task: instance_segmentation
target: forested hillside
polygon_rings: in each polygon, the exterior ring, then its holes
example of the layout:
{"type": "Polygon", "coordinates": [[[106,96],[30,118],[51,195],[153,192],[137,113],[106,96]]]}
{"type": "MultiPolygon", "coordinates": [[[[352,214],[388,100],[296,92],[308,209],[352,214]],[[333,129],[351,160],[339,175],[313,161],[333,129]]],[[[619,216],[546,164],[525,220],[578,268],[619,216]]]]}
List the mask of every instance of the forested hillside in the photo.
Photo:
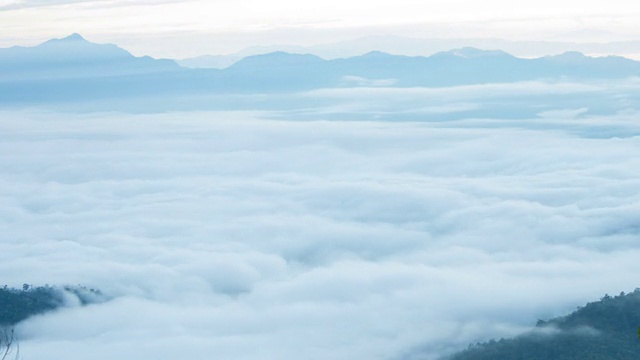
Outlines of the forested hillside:
{"type": "Polygon", "coordinates": [[[81,286],[59,288],[50,286],[39,286],[35,287],[24,283],[22,289],[11,288],[6,285],[0,289],[0,325],[8,326],[13,325],[31,316],[54,310],[57,308],[65,305],[65,292],[72,296],[77,297],[78,301],[83,305],[98,301],[103,297],[99,290],[91,289],[81,286]]]}
{"type": "Polygon", "coordinates": [[[534,330],[513,339],[504,339],[473,345],[466,350],[451,356],[449,360],[549,360],[623,360],[640,358],[640,342],[638,338],[638,329],[640,325],[640,288],[633,292],[612,297],[606,294],[600,301],[589,303],[569,315],[546,321],[539,321],[534,330]]]}

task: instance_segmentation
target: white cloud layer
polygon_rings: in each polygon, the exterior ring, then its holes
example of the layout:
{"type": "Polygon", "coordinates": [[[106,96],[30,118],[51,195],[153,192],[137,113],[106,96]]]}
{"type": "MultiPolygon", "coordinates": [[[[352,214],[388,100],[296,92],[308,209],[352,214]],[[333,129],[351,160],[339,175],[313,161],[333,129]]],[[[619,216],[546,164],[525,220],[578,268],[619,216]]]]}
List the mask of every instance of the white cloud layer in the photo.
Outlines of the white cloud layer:
{"type": "MultiPolygon", "coordinates": [[[[100,114],[88,115],[23,112],[0,113],[0,225],[0,276],[11,285],[80,283],[99,288],[116,299],[103,304],[65,310],[29,320],[20,327],[21,353],[27,359],[303,359],[390,359],[421,353],[428,359],[472,341],[515,334],[539,319],[557,315],[604,294],[631,290],[638,285],[640,214],[640,143],[634,110],[602,118],[578,108],[544,112],[541,117],[521,120],[467,120],[446,122],[302,121],[268,120],[260,114],[244,112],[176,113],[153,115],[100,114]],[[608,126],[615,126],[615,136],[593,136],[608,126]]],[[[377,105],[389,90],[377,89],[377,105]]],[[[575,88],[575,92],[595,91],[593,87],[575,88]]]]}

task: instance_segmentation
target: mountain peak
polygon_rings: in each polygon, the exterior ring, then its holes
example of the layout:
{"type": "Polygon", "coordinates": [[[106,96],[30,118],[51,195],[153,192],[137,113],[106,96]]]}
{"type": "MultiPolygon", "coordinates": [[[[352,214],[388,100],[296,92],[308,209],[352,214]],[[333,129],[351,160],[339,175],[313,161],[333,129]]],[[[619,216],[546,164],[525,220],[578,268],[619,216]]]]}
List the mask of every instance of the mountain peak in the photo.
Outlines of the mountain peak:
{"type": "Polygon", "coordinates": [[[6,50],[4,56],[0,52],[0,74],[9,74],[13,78],[44,79],[57,79],[70,78],[116,76],[153,73],[179,70],[178,65],[172,61],[152,59],[148,57],[135,57],[124,49],[112,44],[99,44],[88,41],[76,32],[66,37],[51,39],[37,46],[6,50]]]}
{"type": "Polygon", "coordinates": [[[462,58],[466,58],[470,59],[475,58],[494,57],[511,56],[507,53],[503,51],[499,50],[485,50],[472,47],[464,47],[462,48],[455,49],[439,54],[443,54],[462,58]]]}
{"type": "Polygon", "coordinates": [[[58,40],[65,41],[87,41],[86,39],[79,34],[77,33],[72,33],[72,34],[66,37],[60,39],[58,40]]]}
{"type": "Polygon", "coordinates": [[[88,44],[93,44],[77,33],[74,33],[62,38],[54,38],[47,41],[40,45],[53,46],[84,46],[88,44]]]}
{"type": "Polygon", "coordinates": [[[582,63],[591,59],[591,58],[578,51],[568,51],[558,55],[549,56],[545,57],[546,59],[557,62],[562,63],[582,63]]]}
{"type": "Polygon", "coordinates": [[[324,60],[314,55],[308,54],[294,54],[282,51],[277,51],[265,54],[248,56],[231,65],[230,68],[256,67],[283,66],[298,66],[324,62],[324,60]]]}
{"type": "Polygon", "coordinates": [[[381,58],[388,57],[392,57],[393,55],[380,51],[374,50],[375,51],[371,51],[361,56],[366,57],[376,57],[381,58]]]}
{"type": "Polygon", "coordinates": [[[587,57],[587,56],[580,52],[576,51],[568,51],[558,55],[552,56],[551,57],[567,59],[582,59],[587,57]]]}

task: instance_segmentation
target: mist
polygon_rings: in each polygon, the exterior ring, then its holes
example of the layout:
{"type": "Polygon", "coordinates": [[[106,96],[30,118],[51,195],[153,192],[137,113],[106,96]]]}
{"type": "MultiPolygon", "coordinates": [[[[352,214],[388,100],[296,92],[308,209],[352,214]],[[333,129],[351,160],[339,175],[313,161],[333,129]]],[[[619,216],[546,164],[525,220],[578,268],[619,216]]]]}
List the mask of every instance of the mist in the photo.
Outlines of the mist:
{"type": "Polygon", "coordinates": [[[41,110],[5,111],[0,114],[0,227],[4,235],[0,247],[0,274],[7,284],[81,284],[98,288],[112,300],[85,307],[70,307],[29,319],[18,327],[24,359],[118,358],[145,359],[367,359],[436,358],[474,342],[526,332],[538,319],[561,315],[590,300],[636,288],[639,265],[640,166],[638,130],[634,80],[621,89],[597,84],[518,84],[517,89],[496,85],[442,89],[336,89],[295,94],[286,101],[325,101],[316,106],[252,111],[167,112],[154,114],[53,112],[41,110]],[[538,107],[532,99],[518,116],[491,117],[512,100],[540,96],[575,100],[538,107]],[[410,117],[394,122],[393,113],[412,108],[410,117]]]}

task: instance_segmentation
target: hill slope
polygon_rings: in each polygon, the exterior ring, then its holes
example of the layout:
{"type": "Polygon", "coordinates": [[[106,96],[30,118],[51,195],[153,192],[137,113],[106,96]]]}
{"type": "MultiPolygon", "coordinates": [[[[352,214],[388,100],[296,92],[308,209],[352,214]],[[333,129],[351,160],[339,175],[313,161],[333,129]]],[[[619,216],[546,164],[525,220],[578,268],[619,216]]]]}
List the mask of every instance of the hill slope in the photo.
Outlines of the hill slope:
{"type": "Polygon", "coordinates": [[[631,360],[640,358],[640,342],[638,338],[638,329],[640,325],[640,289],[636,289],[634,292],[613,297],[606,295],[600,301],[589,303],[569,315],[547,321],[539,321],[534,330],[528,333],[512,339],[487,342],[470,346],[468,350],[452,355],[448,360],[597,360],[631,360]]]}

